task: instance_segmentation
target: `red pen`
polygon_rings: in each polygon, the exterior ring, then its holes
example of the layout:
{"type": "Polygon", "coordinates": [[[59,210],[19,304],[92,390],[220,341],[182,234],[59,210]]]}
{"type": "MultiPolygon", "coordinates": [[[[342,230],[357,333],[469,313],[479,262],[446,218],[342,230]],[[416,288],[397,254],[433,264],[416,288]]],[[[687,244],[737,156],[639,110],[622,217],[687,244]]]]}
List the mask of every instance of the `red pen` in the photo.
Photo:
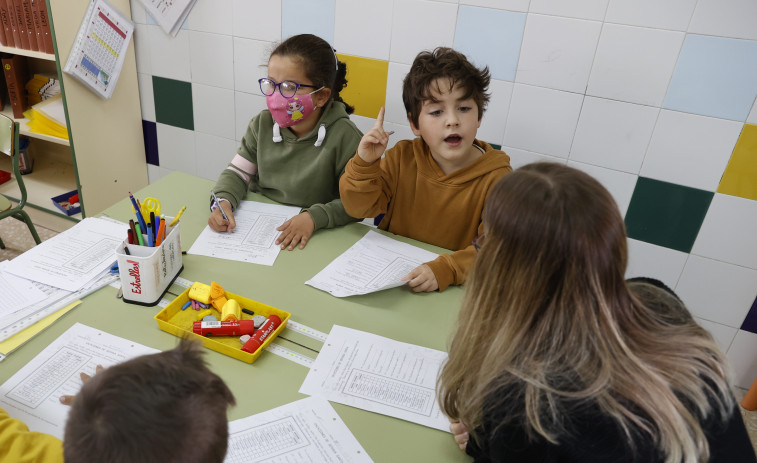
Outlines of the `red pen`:
{"type": "Polygon", "coordinates": [[[127,240],[128,244],[134,244],[134,235],[132,230],[130,228],[127,232],[127,240]]]}

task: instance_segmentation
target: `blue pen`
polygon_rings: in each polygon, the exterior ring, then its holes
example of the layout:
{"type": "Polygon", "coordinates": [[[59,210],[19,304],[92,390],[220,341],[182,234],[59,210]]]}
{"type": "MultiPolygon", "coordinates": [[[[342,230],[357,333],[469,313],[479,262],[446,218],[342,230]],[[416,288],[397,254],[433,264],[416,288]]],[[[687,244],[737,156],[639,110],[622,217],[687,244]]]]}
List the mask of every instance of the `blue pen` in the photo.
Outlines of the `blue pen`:
{"type": "Polygon", "coordinates": [[[154,245],[153,229],[152,226],[148,226],[147,229],[148,247],[153,247],[154,245]]]}
{"type": "Polygon", "coordinates": [[[143,231],[147,230],[146,224],[141,212],[139,205],[138,205],[136,200],[133,195],[129,192],[129,196],[134,207],[136,214],[137,219],[143,231]]]}

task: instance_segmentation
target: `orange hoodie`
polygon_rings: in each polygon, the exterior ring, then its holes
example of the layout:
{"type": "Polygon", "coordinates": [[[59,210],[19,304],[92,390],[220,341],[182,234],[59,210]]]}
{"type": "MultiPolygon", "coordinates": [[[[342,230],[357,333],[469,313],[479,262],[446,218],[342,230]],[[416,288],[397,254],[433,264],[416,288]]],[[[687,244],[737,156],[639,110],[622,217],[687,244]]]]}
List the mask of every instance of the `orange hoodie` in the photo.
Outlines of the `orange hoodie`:
{"type": "Polygon", "coordinates": [[[451,284],[463,284],[472,266],[476,251],[470,242],[483,231],[482,216],[484,204],[489,192],[499,179],[512,170],[508,155],[477,139],[474,143],[484,150],[484,154],[467,167],[446,175],[436,163],[422,138],[400,141],[379,161],[369,165],[356,154],[348,163],[340,182],[340,194],[346,212],[353,217],[373,217],[386,213],[378,228],[455,251],[451,254],[444,254],[428,264],[436,276],[440,292],[451,284]]]}

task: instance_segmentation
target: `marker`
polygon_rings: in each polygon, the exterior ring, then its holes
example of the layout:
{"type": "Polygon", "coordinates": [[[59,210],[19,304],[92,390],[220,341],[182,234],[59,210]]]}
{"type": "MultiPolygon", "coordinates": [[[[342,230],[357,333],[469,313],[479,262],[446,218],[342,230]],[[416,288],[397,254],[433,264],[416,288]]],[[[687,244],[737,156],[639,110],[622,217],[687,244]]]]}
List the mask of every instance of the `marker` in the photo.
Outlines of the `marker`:
{"type": "Polygon", "coordinates": [[[137,200],[133,196],[130,192],[128,193],[135,210],[137,219],[139,224],[142,228],[142,229],[146,229],[146,225],[143,216],[142,216],[140,207],[137,200]]]}
{"type": "Polygon", "coordinates": [[[178,223],[179,219],[183,213],[186,209],[187,206],[186,205],[182,207],[178,213],[174,218],[170,224],[167,226],[171,227],[178,223]]]}
{"type": "Polygon", "coordinates": [[[135,226],[137,233],[137,239],[140,246],[144,246],[144,240],[140,224],[135,224],[135,226]]]}
{"type": "Polygon", "coordinates": [[[237,336],[245,334],[252,334],[254,331],[254,323],[250,320],[238,320],[234,321],[210,321],[212,322],[199,321],[193,322],[193,332],[197,334],[205,336],[209,335],[224,336],[237,336]]]}
{"type": "Polygon", "coordinates": [[[166,223],[164,219],[160,218],[157,219],[160,223],[157,235],[156,243],[155,244],[156,246],[160,246],[164,238],[166,226],[166,223]]]}
{"type": "Polygon", "coordinates": [[[251,337],[243,346],[241,349],[246,352],[253,353],[257,351],[268,337],[281,325],[281,319],[275,315],[270,315],[268,319],[251,337]]]}
{"type": "Polygon", "coordinates": [[[211,194],[215,203],[218,207],[224,219],[227,221],[229,220],[221,205],[216,196],[213,190],[211,190],[211,194]]]}

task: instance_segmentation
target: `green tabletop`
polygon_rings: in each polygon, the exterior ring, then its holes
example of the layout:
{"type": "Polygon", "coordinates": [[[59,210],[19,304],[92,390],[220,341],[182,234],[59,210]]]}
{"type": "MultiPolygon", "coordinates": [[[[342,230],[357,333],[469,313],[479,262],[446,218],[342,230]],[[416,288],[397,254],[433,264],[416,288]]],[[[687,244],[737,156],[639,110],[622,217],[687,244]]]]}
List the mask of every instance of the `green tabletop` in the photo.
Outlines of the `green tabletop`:
{"type": "MultiPolygon", "coordinates": [[[[179,275],[187,280],[208,283],[215,280],[228,291],[290,312],[292,320],[326,333],[336,324],[443,351],[457,315],[463,291],[460,287],[450,287],[442,293],[415,294],[405,286],[367,295],[337,298],[304,283],[356,242],[370,229],[364,225],[355,223],[341,228],[316,232],[304,250],[282,251],[272,267],[192,255],[183,255],[184,271],[179,275]]],[[[170,349],[177,344],[178,338],[160,330],[153,317],[161,308],[127,304],[116,298],[116,289],[105,287],[84,299],[80,305],[0,363],[0,381],[5,381],[74,323],[79,322],[124,338],[161,350],[170,349]]],[[[469,460],[458,448],[450,434],[398,419],[339,404],[332,405],[373,460],[379,462],[440,462],[469,460]]],[[[209,350],[206,357],[212,369],[225,380],[236,397],[237,405],[230,410],[229,419],[234,420],[277,407],[305,397],[298,391],[308,371],[306,367],[267,352],[251,365],[209,350]]],[[[174,216],[184,204],[188,207],[180,219],[182,249],[187,251],[206,225],[209,212],[209,192],[214,182],[181,173],[174,172],[134,194],[139,198],[150,196],[160,199],[163,215],[174,216]]],[[[104,211],[104,215],[123,221],[132,217],[131,204],[125,198],[104,211]]],[[[282,336],[317,350],[321,343],[286,329],[282,336]]],[[[382,232],[400,240],[434,252],[444,252],[441,248],[382,232]]],[[[275,343],[313,357],[315,353],[278,338],[275,343]]],[[[250,194],[247,199],[271,203],[262,196],[250,194]]],[[[183,289],[175,286],[169,290],[176,295],[183,289]]]]}

